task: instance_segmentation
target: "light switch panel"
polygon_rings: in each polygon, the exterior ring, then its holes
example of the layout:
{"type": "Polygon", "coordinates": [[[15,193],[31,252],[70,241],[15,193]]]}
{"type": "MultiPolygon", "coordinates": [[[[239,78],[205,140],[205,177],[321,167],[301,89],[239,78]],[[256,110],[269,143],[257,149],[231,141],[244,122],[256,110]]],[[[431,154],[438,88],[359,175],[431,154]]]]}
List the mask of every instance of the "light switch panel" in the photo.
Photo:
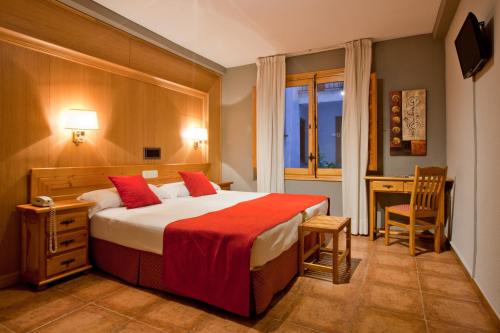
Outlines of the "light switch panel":
{"type": "Polygon", "coordinates": [[[158,170],[144,170],[143,172],[142,170],[142,175],[145,179],[158,178],[158,170]]]}

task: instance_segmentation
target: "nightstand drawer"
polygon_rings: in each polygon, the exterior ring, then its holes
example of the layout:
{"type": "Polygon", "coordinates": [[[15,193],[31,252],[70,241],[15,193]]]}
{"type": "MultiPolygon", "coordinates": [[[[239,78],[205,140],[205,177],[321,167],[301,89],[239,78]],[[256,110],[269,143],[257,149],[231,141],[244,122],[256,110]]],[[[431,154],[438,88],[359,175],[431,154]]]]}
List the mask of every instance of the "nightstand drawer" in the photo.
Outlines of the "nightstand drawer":
{"type": "Polygon", "coordinates": [[[390,191],[392,192],[397,191],[401,191],[401,193],[404,189],[403,183],[402,182],[394,181],[373,181],[373,190],[378,191],[390,191]]]}
{"type": "MultiPolygon", "coordinates": [[[[87,228],[87,211],[78,211],[80,212],[59,213],[59,211],[56,215],[57,232],[59,233],[62,232],[79,228],[87,228]]],[[[49,218],[47,215],[47,224],[46,222],[47,228],[47,234],[49,231],[49,218]]]]}
{"type": "Polygon", "coordinates": [[[47,247],[47,255],[50,256],[59,254],[66,251],[85,246],[86,248],[88,241],[88,232],[85,228],[84,230],[79,230],[65,233],[61,234],[58,234],[58,249],[56,254],[51,254],[47,247]]]}
{"type": "Polygon", "coordinates": [[[63,254],[47,259],[46,270],[46,274],[48,277],[83,266],[87,263],[87,248],[77,250],[64,254],[63,254]]]}

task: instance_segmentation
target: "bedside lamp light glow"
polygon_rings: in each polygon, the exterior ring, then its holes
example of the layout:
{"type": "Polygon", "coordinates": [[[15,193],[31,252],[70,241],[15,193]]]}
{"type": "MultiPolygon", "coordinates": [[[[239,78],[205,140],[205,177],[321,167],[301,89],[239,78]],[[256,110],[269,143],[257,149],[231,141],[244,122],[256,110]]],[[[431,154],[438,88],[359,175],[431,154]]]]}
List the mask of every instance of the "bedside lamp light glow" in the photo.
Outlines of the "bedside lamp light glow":
{"type": "Polygon", "coordinates": [[[85,141],[85,130],[98,130],[99,128],[96,112],[87,110],[75,109],[72,109],[65,111],[63,115],[64,119],[64,128],[73,130],[73,142],[77,145],[85,141]]]}
{"type": "Polygon", "coordinates": [[[183,137],[185,138],[193,141],[193,145],[194,149],[198,149],[200,145],[208,140],[208,132],[206,128],[198,128],[194,127],[196,128],[190,128],[185,130],[183,137]]]}

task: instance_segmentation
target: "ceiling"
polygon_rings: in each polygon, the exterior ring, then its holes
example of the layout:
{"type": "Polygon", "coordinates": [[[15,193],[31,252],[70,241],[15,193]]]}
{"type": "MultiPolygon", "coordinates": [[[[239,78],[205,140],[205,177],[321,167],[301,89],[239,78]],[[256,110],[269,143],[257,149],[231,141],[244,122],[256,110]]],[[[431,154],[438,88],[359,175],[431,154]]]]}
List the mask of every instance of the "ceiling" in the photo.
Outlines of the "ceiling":
{"type": "Polygon", "coordinates": [[[93,0],[136,23],[202,56],[228,68],[255,62],[258,57],[276,54],[299,52],[307,50],[324,48],[361,38],[372,38],[377,41],[427,33],[431,34],[441,0],[141,0],[93,0]]]}

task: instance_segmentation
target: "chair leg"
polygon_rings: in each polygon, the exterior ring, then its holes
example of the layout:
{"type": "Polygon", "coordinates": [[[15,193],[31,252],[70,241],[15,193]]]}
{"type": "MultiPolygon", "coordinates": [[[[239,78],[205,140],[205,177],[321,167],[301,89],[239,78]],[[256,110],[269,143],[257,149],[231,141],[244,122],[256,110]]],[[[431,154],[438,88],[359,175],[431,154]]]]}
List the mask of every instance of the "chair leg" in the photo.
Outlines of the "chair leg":
{"type": "Polygon", "coordinates": [[[304,275],[304,234],[303,230],[301,226],[299,226],[299,275],[302,276],[304,275]]]}
{"type": "Polygon", "coordinates": [[[441,251],[441,243],[442,233],[442,229],[441,225],[439,221],[438,222],[437,220],[436,225],[434,232],[434,248],[435,252],[439,254],[441,251]]]}
{"type": "Polygon", "coordinates": [[[415,221],[413,220],[414,221],[410,221],[409,232],[409,251],[411,256],[415,256],[415,243],[416,239],[415,230],[415,221]]]}
{"type": "Polygon", "coordinates": [[[385,213],[385,222],[384,220],[385,226],[385,245],[388,246],[389,244],[390,226],[388,220],[389,222],[389,213],[386,208],[385,213]]]}

